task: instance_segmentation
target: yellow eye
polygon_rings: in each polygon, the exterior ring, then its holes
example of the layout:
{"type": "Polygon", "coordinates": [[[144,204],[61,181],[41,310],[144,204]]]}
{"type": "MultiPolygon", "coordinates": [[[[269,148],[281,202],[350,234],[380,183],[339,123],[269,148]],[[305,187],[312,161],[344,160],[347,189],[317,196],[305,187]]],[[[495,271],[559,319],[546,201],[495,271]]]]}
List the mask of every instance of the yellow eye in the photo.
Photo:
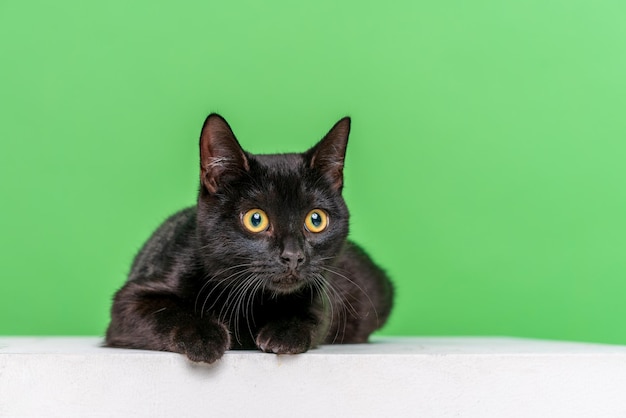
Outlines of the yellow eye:
{"type": "Polygon", "coordinates": [[[264,231],[268,229],[269,224],[269,220],[267,214],[263,210],[257,209],[253,209],[246,212],[243,216],[242,221],[245,228],[251,232],[255,233],[259,233],[264,231]]]}
{"type": "Polygon", "coordinates": [[[323,231],[327,228],[329,221],[328,216],[326,212],[320,209],[314,209],[308,213],[305,219],[305,226],[308,231],[315,233],[319,233],[323,231]]]}

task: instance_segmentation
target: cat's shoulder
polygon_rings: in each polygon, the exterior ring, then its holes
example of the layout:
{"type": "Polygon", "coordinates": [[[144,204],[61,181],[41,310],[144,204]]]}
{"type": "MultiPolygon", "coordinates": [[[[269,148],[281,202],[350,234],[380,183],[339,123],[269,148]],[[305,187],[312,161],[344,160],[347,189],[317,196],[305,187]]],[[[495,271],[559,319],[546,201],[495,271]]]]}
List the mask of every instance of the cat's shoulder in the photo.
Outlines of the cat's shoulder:
{"type": "Polygon", "coordinates": [[[178,211],[171,215],[162,223],[161,227],[170,226],[175,228],[195,221],[197,212],[197,208],[195,205],[183,209],[178,211]]]}
{"type": "Polygon", "coordinates": [[[168,269],[173,261],[173,254],[181,256],[187,252],[191,252],[191,249],[186,250],[195,237],[196,213],[196,206],[183,209],[166,218],[145,243],[136,256],[132,265],[129,280],[133,280],[142,277],[148,277],[161,274],[163,270],[168,269]]]}
{"type": "Polygon", "coordinates": [[[157,229],[153,234],[149,241],[157,241],[160,245],[175,244],[179,241],[187,241],[189,238],[189,234],[195,232],[196,220],[196,207],[192,206],[181,210],[169,216],[157,229]]]}
{"type": "Polygon", "coordinates": [[[345,244],[339,260],[339,265],[343,268],[356,272],[364,272],[373,273],[379,275],[384,275],[383,270],[377,265],[363,248],[353,241],[347,240],[345,244]]]}

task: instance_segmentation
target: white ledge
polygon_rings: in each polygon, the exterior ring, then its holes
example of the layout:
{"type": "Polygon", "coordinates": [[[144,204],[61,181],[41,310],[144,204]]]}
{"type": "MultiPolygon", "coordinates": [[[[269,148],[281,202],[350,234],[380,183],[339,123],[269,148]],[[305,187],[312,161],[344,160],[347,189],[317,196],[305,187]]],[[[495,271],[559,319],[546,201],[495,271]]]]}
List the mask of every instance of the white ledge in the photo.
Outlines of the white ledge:
{"type": "Polygon", "coordinates": [[[376,338],[371,344],[325,346],[302,355],[280,356],[251,351],[230,351],[214,365],[195,364],[178,354],[150,351],[101,348],[101,339],[89,337],[0,337],[0,417],[44,417],[139,416],[186,417],[203,416],[340,417],[493,417],[626,417],[626,346],[499,338],[376,338]]]}

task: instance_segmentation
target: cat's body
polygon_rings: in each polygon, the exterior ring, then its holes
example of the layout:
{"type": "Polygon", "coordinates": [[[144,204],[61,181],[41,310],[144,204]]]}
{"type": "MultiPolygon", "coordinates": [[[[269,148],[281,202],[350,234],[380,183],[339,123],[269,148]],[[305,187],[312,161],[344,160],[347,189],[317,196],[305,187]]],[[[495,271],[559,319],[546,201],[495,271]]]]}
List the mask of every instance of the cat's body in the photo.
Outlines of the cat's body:
{"type": "Polygon", "coordinates": [[[184,353],[194,361],[214,362],[229,348],[256,348],[273,353],[301,353],[321,343],[365,343],[370,334],[385,323],[392,305],[393,290],[386,276],[359,247],[348,241],[348,211],[341,195],[343,180],[342,170],[349,130],[349,118],[339,121],[319,144],[304,154],[254,155],[242,151],[227,122],[214,113],[207,118],[201,136],[201,184],[197,206],[178,212],[159,227],[135,258],[127,283],[116,294],[106,341],[108,346],[162,350],[184,353]]]}

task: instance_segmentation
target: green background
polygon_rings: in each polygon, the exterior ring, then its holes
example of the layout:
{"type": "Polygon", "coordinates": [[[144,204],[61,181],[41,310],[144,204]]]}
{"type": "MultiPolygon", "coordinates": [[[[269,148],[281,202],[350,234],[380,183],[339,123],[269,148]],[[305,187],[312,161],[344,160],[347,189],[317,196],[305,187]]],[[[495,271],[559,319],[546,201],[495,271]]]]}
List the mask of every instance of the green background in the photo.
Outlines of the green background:
{"type": "Polygon", "coordinates": [[[397,286],[397,305],[384,335],[503,335],[626,343],[626,4],[623,0],[407,1],[375,2],[351,1],[110,1],[102,2],[1,0],[0,5],[0,165],[1,217],[0,334],[104,334],[112,294],[124,282],[132,257],[152,231],[170,212],[194,203],[198,182],[197,140],[204,117],[213,110],[224,114],[245,148],[254,153],[307,150],[344,114],[354,118],[347,159],[345,195],[352,212],[352,234],[389,272],[397,286]]]}

